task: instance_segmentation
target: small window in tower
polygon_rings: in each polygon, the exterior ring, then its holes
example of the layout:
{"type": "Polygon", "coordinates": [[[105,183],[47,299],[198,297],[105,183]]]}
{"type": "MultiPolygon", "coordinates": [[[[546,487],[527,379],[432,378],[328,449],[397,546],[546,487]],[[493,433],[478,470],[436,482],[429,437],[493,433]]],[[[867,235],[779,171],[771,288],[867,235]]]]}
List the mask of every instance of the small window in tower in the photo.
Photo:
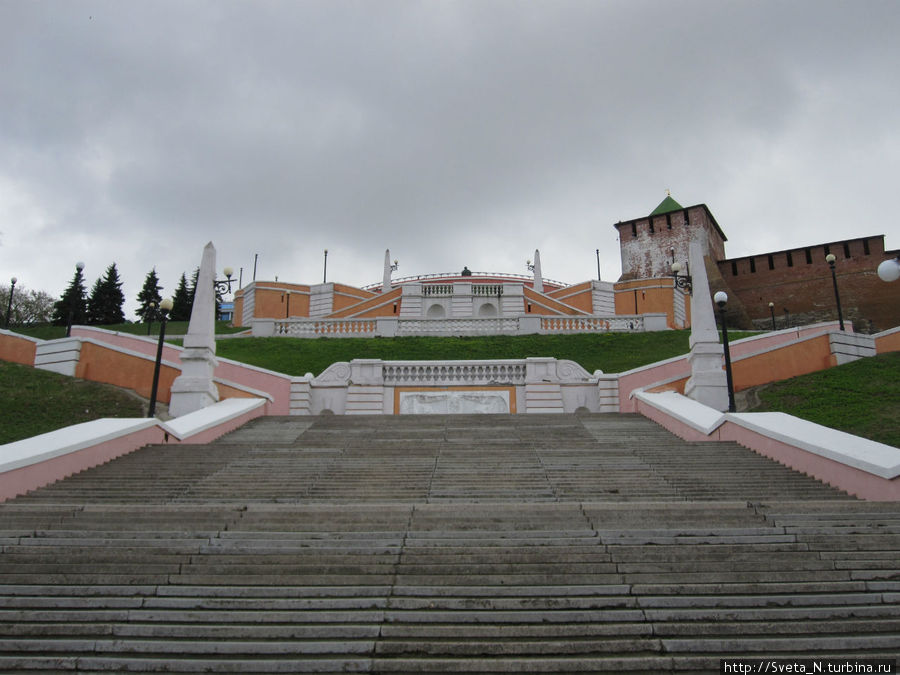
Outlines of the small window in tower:
{"type": "Polygon", "coordinates": [[[773,255],[770,254],[767,256],[768,260],[768,269],[773,270],[775,266],[774,265],[774,259],[773,255]]]}
{"type": "Polygon", "coordinates": [[[654,223],[652,218],[651,217],[648,221],[650,234],[651,234],[655,233],[654,223]]]}
{"type": "Polygon", "coordinates": [[[788,267],[793,267],[793,261],[792,252],[788,251],[786,254],[787,263],[788,267]]]}
{"type": "Polygon", "coordinates": [[[632,234],[633,237],[637,237],[637,232],[636,223],[632,222],[631,226],[632,234]]]}
{"type": "Polygon", "coordinates": [[[849,243],[844,242],[843,246],[844,256],[846,258],[851,258],[849,243]]]}
{"type": "Polygon", "coordinates": [[[737,265],[736,261],[732,261],[731,266],[732,270],[732,274],[733,276],[737,276],[738,272],[737,265]]]}
{"type": "Polygon", "coordinates": [[[667,213],[666,215],[667,229],[670,230],[672,229],[671,214],[672,213],[667,213]]]}
{"type": "Polygon", "coordinates": [[[863,246],[864,254],[866,255],[870,255],[870,251],[869,240],[864,238],[863,242],[863,246]]]}
{"type": "Polygon", "coordinates": [[[805,249],[806,264],[812,264],[812,256],[810,247],[805,249]]]}
{"type": "Polygon", "coordinates": [[[826,256],[830,254],[830,246],[828,245],[824,245],[824,252],[825,256],[826,256]]]}
{"type": "Polygon", "coordinates": [[[755,273],[756,271],[755,258],[751,258],[749,259],[750,271],[751,273],[755,273]]]}
{"type": "Polygon", "coordinates": [[[685,226],[689,225],[690,224],[689,211],[685,209],[683,213],[683,222],[685,226]]]}

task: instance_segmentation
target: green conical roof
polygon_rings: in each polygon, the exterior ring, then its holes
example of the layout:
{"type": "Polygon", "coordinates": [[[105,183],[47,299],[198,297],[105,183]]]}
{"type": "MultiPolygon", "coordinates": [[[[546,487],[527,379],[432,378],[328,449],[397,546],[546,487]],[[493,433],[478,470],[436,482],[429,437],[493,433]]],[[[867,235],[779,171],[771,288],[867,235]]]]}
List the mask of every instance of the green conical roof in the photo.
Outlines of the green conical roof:
{"type": "Polygon", "coordinates": [[[667,197],[651,212],[650,216],[659,215],[683,209],[683,207],[679,204],[668,194],[667,197]]]}

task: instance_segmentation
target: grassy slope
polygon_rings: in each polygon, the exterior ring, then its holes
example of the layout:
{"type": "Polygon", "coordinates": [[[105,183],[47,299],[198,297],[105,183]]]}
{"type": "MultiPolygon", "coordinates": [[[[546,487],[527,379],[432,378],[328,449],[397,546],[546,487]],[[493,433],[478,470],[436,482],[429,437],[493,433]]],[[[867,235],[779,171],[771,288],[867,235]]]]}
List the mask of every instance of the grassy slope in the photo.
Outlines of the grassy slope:
{"type": "Polygon", "coordinates": [[[0,401],[3,411],[3,422],[0,426],[0,444],[22,439],[70,425],[105,417],[142,417],[142,405],[140,401],[121,391],[109,386],[77,379],[0,360],[0,401]]]}
{"type": "Polygon", "coordinates": [[[598,369],[611,373],[620,372],[668,358],[687,353],[689,333],[685,331],[666,331],[653,333],[627,334],[498,336],[449,338],[432,337],[378,338],[327,338],[311,339],[289,338],[260,338],[221,340],[217,342],[217,355],[291,375],[318,374],[333,363],[358,358],[377,358],[387,360],[488,359],[538,357],[553,357],[572,360],[580,364],[590,373],[598,369]]]}
{"type": "Polygon", "coordinates": [[[833,428],[898,447],[900,447],[900,353],[889,353],[870,358],[862,359],[834,368],[774,383],[758,391],[761,402],[752,412],[776,411],[785,412],[833,428]]]}
{"type": "MultiPolygon", "coordinates": [[[[65,326],[56,326],[49,324],[41,324],[36,326],[26,327],[13,327],[14,331],[31,337],[48,340],[61,338],[65,336],[65,326]]],[[[125,333],[147,336],[147,323],[124,323],[120,324],[97,326],[98,328],[125,333]]],[[[171,321],[167,323],[166,335],[183,335],[187,333],[189,323],[185,321],[171,321]]],[[[239,332],[247,330],[246,328],[235,328],[225,321],[216,321],[216,334],[223,334],[239,332]]],[[[159,336],[159,323],[155,322],[150,327],[152,336],[159,336]]]]}

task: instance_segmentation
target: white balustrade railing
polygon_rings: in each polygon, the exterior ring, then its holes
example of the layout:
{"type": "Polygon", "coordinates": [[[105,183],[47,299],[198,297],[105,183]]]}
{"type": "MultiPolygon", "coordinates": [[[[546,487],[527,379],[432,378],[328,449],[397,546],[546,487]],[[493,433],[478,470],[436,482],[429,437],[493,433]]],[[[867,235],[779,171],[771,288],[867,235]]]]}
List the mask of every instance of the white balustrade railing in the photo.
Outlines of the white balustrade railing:
{"type": "Polygon", "coordinates": [[[452,284],[426,284],[422,286],[422,294],[425,296],[448,296],[453,295],[454,288],[452,284]]]}
{"type": "Polygon", "coordinates": [[[275,321],[275,335],[295,337],[349,337],[374,336],[377,328],[377,321],[373,319],[288,319],[275,321]]]}
{"type": "Polygon", "coordinates": [[[519,323],[517,318],[447,318],[443,319],[400,319],[396,335],[410,336],[417,335],[483,335],[503,333],[516,334],[519,329],[519,323]]]}
{"type": "Polygon", "coordinates": [[[472,284],[472,294],[475,296],[499,296],[503,295],[503,284],[472,284]]]}
{"type": "Polygon", "coordinates": [[[553,317],[541,317],[541,333],[573,333],[596,332],[621,332],[644,331],[643,318],[639,316],[619,317],[581,317],[577,316],[567,317],[553,317]]]}
{"type": "Polygon", "coordinates": [[[257,336],[326,337],[336,337],[453,336],[573,333],[636,332],[663,330],[667,328],[665,314],[622,316],[545,316],[532,314],[515,317],[458,318],[425,319],[391,316],[366,319],[319,319],[297,318],[276,320],[268,319],[253,319],[253,334],[257,336]]]}
{"type": "Polygon", "coordinates": [[[451,385],[524,385],[526,377],[526,364],[524,360],[507,361],[453,361],[440,363],[426,362],[385,362],[383,366],[383,375],[385,386],[405,385],[436,386],[451,385]]]}

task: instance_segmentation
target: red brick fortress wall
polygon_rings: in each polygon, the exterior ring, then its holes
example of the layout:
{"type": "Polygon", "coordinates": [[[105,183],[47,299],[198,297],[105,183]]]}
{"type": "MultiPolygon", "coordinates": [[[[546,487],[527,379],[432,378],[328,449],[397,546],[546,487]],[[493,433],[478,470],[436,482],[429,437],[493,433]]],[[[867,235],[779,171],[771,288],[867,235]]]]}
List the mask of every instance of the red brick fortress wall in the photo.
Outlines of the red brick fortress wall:
{"type": "Polygon", "coordinates": [[[884,235],[878,235],[732,259],[720,260],[717,264],[724,287],[712,290],[724,290],[740,299],[754,327],[771,329],[769,302],[773,302],[777,328],[783,328],[789,319],[792,326],[837,319],[837,310],[830,267],[824,258],[830,253],[836,255],[835,267],[844,320],[851,321],[858,332],[876,332],[900,325],[900,282],[886,283],[877,278],[876,268],[883,260],[895,257],[896,252],[884,252],[884,235]]]}

